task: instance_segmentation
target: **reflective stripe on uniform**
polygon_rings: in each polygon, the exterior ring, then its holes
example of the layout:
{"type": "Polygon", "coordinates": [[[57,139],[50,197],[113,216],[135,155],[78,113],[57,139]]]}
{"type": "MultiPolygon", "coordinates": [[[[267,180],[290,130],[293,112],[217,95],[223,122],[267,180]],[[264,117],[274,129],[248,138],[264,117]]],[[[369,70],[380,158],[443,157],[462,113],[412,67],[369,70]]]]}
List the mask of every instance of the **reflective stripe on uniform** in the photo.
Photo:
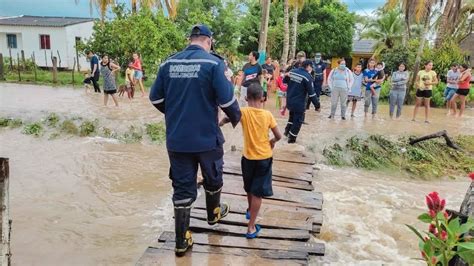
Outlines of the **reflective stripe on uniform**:
{"type": "Polygon", "coordinates": [[[290,131],[289,130],[289,134],[295,137],[296,137],[298,136],[294,134],[290,131]]]}
{"type": "Polygon", "coordinates": [[[290,75],[295,75],[300,77],[306,80],[307,81],[309,81],[309,79],[303,75],[301,75],[297,73],[293,72],[290,72],[290,75]]]}
{"type": "Polygon", "coordinates": [[[313,94],[308,96],[308,97],[312,97],[316,96],[316,93],[313,94]]]}
{"type": "Polygon", "coordinates": [[[159,104],[163,102],[164,102],[164,98],[161,99],[153,101],[150,102],[153,104],[159,104]]]}
{"type": "Polygon", "coordinates": [[[218,62],[212,60],[206,59],[169,59],[159,66],[161,67],[168,63],[210,63],[216,65],[218,65],[218,62]]]}
{"type": "Polygon", "coordinates": [[[226,103],[222,105],[219,106],[222,108],[226,108],[232,105],[236,100],[235,96],[234,98],[233,96],[232,100],[227,103],[226,103]]]}

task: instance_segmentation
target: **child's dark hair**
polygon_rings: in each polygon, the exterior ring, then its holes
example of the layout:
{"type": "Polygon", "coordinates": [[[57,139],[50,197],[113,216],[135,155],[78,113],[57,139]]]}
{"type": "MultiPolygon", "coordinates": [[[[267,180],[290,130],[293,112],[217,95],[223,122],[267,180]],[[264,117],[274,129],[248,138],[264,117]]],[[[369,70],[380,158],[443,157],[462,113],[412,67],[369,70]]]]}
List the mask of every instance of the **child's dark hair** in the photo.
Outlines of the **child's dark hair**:
{"type": "Polygon", "coordinates": [[[468,64],[464,63],[460,65],[463,69],[469,69],[470,66],[468,64]]]}
{"type": "Polygon", "coordinates": [[[247,89],[247,100],[260,100],[263,96],[263,90],[262,86],[258,83],[252,83],[247,89]]]}
{"type": "Polygon", "coordinates": [[[256,60],[260,59],[259,58],[259,53],[256,51],[252,51],[251,53],[255,59],[256,60]]]}

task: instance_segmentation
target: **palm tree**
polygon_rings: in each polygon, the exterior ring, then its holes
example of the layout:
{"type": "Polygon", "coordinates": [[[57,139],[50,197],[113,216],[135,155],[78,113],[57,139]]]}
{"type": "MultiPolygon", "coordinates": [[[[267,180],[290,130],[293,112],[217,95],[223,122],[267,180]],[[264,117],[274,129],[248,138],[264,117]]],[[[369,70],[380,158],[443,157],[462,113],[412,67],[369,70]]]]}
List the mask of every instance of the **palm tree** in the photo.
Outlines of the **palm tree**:
{"type": "Polygon", "coordinates": [[[295,58],[296,52],[297,33],[298,23],[298,15],[299,13],[302,9],[304,5],[305,1],[303,0],[289,0],[289,4],[292,8],[293,9],[292,28],[291,26],[292,31],[291,33],[289,57],[291,58],[295,58]]]}
{"type": "Polygon", "coordinates": [[[289,45],[289,37],[290,39],[289,32],[289,0],[285,0],[283,1],[284,9],[284,32],[283,49],[281,59],[281,63],[286,63],[288,59],[289,45]]]}
{"type": "MultiPolygon", "coordinates": [[[[105,19],[105,17],[107,10],[109,7],[114,5],[115,4],[115,0],[91,0],[89,1],[90,11],[91,15],[92,13],[94,4],[98,9],[102,23],[105,19]]],[[[76,5],[78,2],[78,0],[76,0],[76,5]]]]}
{"type": "Polygon", "coordinates": [[[439,20],[435,42],[435,47],[441,47],[442,43],[445,38],[452,37],[456,30],[458,28],[464,24],[468,19],[469,15],[474,14],[474,0],[447,0],[442,14],[439,20]]]}
{"type": "Polygon", "coordinates": [[[258,51],[266,51],[268,32],[268,25],[269,21],[270,7],[271,1],[269,0],[261,0],[262,10],[260,25],[260,31],[259,40],[258,51]]]}
{"type": "Polygon", "coordinates": [[[385,13],[381,13],[379,17],[375,20],[371,21],[368,25],[368,29],[362,33],[361,37],[378,41],[375,47],[374,55],[378,55],[381,52],[386,49],[391,49],[397,44],[401,42],[403,38],[404,28],[402,19],[400,16],[400,10],[396,9],[393,9],[385,13]]]}

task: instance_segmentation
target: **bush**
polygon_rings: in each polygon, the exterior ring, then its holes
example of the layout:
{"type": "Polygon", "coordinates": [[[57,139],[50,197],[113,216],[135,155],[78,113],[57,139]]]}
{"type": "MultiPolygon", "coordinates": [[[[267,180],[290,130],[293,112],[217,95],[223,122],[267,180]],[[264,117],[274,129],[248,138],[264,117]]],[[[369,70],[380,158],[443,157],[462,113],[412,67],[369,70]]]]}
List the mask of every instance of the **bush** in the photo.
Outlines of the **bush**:
{"type": "Polygon", "coordinates": [[[7,127],[16,128],[21,126],[22,125],[22,121],[20,119],[6,118],[1,117],[0,120],[0,127],[7,127]]]}
{"type": "Polygon", "coordinates": [[[142,128],[138,128],[132,125],[132,126],[129,127],[128,131],[123,134],[119,139],[126,143],[133,143],[140,142],[143,138],[143,132],[142,128]]]}
{"type": "Polygon", "coordinates": [[[36,122],[36,123],[27,124],[23,129],[22,133],[28,135],[33,135],[37,137],[41,135],[43,132],[43,128],[41,124],[36,122]]]}

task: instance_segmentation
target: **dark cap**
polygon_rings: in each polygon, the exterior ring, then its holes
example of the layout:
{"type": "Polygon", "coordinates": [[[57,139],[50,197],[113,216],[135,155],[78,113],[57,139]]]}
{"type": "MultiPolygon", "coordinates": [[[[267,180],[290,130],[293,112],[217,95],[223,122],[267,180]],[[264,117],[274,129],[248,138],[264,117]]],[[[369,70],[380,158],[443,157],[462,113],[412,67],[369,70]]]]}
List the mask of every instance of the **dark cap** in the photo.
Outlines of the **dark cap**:
{"type": "Polygon", "coordinates": [[[303,62],[301,66],[304,68],[305,68],[309,65],[311,65],[312,67],[313,63],[311,60],[307,60],[303,61],[303,62]]]}
{"type": "Polygon", "coordinates": [[[206,36],[210,38],[211,38],[213,34],[209,28],[206,25],[200,24],[193,26],[190,36],[206,36]]]}

